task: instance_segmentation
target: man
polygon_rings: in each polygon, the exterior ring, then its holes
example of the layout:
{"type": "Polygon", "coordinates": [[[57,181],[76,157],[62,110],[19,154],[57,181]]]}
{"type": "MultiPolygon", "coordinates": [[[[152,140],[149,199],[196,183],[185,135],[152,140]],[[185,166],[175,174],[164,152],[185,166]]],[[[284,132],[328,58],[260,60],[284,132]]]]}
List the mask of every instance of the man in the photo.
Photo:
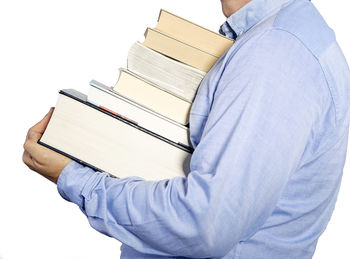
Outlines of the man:
{"type": "Polygon", "coordinates": [[[198,258],[298,258],[312,258],[318,238],[324,230],[332,214],[339,188],[346,155],[349,118],[350,72],[332,31],[326,24],[313,5],[307,0],[221,0],[223,11],[228,18],[221,28],[220,33],[237,40],[235,44],[224,54],[202,82],[190,114],[191,141],[195,149],[191,162],[191,172],[188,177],[153,182],[134,177],[119,179],[110,178],[107,174],[93,171],[35,143],[45,130],[52,111],[28,132],[23,160],[29,167],[56,183],[62,197],[77,204],[87,217],[92,227],[123,242],[122,256],[132,258],[152,258],[178,256],[198,258]]]}

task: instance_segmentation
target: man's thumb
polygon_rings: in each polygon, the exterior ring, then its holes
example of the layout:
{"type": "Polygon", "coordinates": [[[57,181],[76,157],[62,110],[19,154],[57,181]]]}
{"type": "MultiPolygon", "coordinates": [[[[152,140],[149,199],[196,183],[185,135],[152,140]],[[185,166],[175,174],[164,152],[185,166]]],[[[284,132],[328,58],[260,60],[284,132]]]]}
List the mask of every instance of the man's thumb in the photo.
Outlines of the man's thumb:
{"type": "Polygon", "coordinates": [[[28,140],[29,139],[36,142],[41,138],[42,134],[32,131],[34,132],[29,132],[28,136],[28,140]]]}

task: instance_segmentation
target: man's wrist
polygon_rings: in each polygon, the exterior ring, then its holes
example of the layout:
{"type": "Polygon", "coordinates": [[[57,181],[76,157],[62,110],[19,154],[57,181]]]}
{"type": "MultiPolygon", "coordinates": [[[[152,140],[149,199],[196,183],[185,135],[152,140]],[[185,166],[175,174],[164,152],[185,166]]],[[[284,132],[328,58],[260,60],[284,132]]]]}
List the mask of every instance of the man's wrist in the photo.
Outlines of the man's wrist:
{"type": "Polygon", "coordinates": [[[85,186],[89,181],[94,176],[96,172],[91,169],[80,164],[74,161],[69,162],[63,169],[58,178],[57,183],[57,187],[58,191],[63,198],[78,205],[81,209],[83,207],[84,197],[82,196],[82,192],[85,186]]]}

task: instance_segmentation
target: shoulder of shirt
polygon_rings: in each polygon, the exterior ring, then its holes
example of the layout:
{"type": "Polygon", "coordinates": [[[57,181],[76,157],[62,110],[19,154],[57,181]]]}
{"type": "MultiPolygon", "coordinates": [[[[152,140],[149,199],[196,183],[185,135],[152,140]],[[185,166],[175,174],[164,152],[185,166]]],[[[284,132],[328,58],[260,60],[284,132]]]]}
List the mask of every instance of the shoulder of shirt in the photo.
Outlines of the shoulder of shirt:
{"type": "Polygon", "coordinates": [[[293,1],[289,5],[285,6],[278,12],[265,19],[253,27],[241,38],[233,45],[244,45],[250,41],[250,44],[255,46],[263,44],[265,48],[270,47],[263,43],[264,37],[274,35],[274,46],[271,45],[271,48],[279,47],[283,48],[285,46],[279,46],[278,44],[282,39],[284,37],[289,37],[291,41],[298,42],[318,60],[324,52],[336,42],[335,35],[333,31],[327,24],[314,6],[310,1],[293,1]]]}
{"type": "MultiPolygon", "coordinates": [[[[288,48],[293,47],[290,51],[295,52],[297,58],[304,53],[309,53],[310,63],[315,65],[323,75],[323,87],[317,85],[318,89],[324,89],[318,93],[326,98],[324,100],[330,100],[332,104],[334,114],[331,116],[336,124],[339,119],[344,118],[342,110],[345,106],[343,100],[336,97],[344,95],[345,90],[339,93],[338,84],[329,84],[329,76],[327,76],[327,66],[321,65],[323,56],[327,57],[326,62],[331,58],[329,54],[334,51],[328,52],[337,45],[334,32],[328,25],[312,3],[308,1],[298,1],[296,0],[285,6],[278,12],[255,26],[237,41],[237,46],[233,48],[225,62],[229,63],[234,56],[240,52],[239,50],[245,45],[247,46],[239,57],[244,58],[242,55],[248,55],[254,47],[258,48],[258,51],[264,51],[271,52],[275,47],[289,52],[288,48]],[[264,42],[267,38],[268,43],[264,42]],[[289,44],[282,45],[287,42],[289,44]]],[[[337,48],[335,52],[339,52],[337,48]]]]}
{"type": "MultiPolygon", "coordinates": [[[[259,47],[267,49],[267,50],[277,48],[285,49],[296,43],[307,51],[318,61],[336,41],[335,35],[332,29],[327,24],[314,6],[310,1],[298,1],[296,0],[284,7],[279,11],[257,24],[240,37],[234,45],[232,51],[229,51],[228,56],[235,55],[245,44],[248,48],[253,47],[259,47]],[[267,37],[273,44],[268,45],[263,42],[267,37]],[[282,46],[282,42],[285,43],[287,38],[290,40],[288,46],[282,46]]],[[[230,59],[224,61],[229,61],[230,59]]]]}
{"type": "Polygon", "coordinates": [[[318,58],[336,41],[334,32],[327,24],[321,15],[310,1],[294,1],[280,10],[274,18],[271,28],[272,29],[284,31],[291,34],[295,37],[317,58],[318,58]]]}
{"type": "Polygon", "coordinates": [[[283,31],[292,35],[313,55],[323,73],[328,92],[330,94],[335,113],[335,125],[348,125],[350,117],[350,111],[348,107],[348,100],[350,93],[347,86],[350,79],[349,69],[341,50],[336,40],[335,34],[312,3],[309,1],[294,0],[291,4],[287,5],[278,12],[273,21],[270,29],[283,31]]]}
{"type": "Polygon", "coordinates": [[[265,48],[269,46],[263,43],[264,37],[274,35],[274,41],[275,45],[270,48],[280,47],[285,47],[277,45],[282,39],[284,37],[289,37],[292,41],[301,43],[302,46],[312,54],[318,60],[326,50],[333,45],[336,41],[335,35],[333,31],[327,24],[312,3],[308,1],[292,1],[292,3],[284,7],[277,13],[262,21],[249,30],[243,38],[236,42],[236,45],[244,45],[250,41],[250,44],[255,46],[263,44],[265,48]]]}
{"type": "MultiPolygon", "coordinates": [[[[319,73],[324,75],[320,80],[321,84],[316,85],[319,95],[326,100],[331,100],[333,108],[335,105],[333,98],[334,93],[329,87],[327,78],[324,72],[324,68],[320,63],[320,59],[325,52],[336,42],[335,36],[333,31],[326,23],[315,7],[308,1],[292,1],[292,3],[284,7],[277,13],[264,20],[253,27],[239,38],[226,57],[222,60],[226,67],[231,63],[233,67],[235,62],[229,62],[233,59],[242,63],[242,59],[246,59],[249,54],[253,55],[257,52],[262,53],[258,56],[267,58],[260,60],[262,65],[269,65],[273,57],[278,58],[277,56],[268,57],[278,49],[279,53],[288,52],[289,57],[295,55],[295,59],[290,59],[290,64],[295,67],[301,55],[304,55],[300,62],[307,59],[311,62],[304,65],[315,66],[315,74],[318,69],[319,73]],[[311,54],[305,56],[307,53],[311,54]]],[[[302,63],[299,70],[304,70],[302,63]]],[[[277,59],[275,64],[278,64],[277,59]]]]}
{"type": "Polygon", "coordinates": [[[323,54],[330,55],[326,52],[337,42],[333,30],[327,24],[312,3],[308,1],[296,1],[284,7],[277,13],[266,19],[249,30],[243,38],[237,41],[238,45],[230,54],[226,62],[229,63],[230,59],[237,54],[242,47],[246,45],[245,51],[240,56],[252,53],[252,48],[256,48],[260,51],[266,52],[267,57],[272,52],[278,49],[282,51],[288,51],[292,56],[295,53],[296,60],[303,53],[309,53],[310,63],[315,65],[322,73],[324,78],[325,94],[330,96],[335,107],[334,90],[330,89],[327,76],[325,74],[324,67],[320,61],[323,54]]]}

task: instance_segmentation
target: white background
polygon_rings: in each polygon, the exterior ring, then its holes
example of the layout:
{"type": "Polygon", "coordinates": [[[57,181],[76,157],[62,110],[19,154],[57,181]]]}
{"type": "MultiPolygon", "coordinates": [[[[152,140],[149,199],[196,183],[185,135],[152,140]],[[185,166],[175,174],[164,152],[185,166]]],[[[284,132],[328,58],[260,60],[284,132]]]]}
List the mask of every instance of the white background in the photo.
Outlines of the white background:
{"type": "MultiPolygon", "coordinates": [[[[38,121],[55,104],[58,90],[64,88],[73,88],[86,92],[90,80],[95,79],[112,86],[118,78],[118,68],[126,64],[127,51],[134,41],[143,39],[143,34],[147,26],[154,28],[160,7],[166,9],[215,31],[225,19],[221,12],[220,0],[184,0],[119,1],[105,0],[96,1],[68,0],[55,1],[45,0],[16,0],[6,1],[0,0],[0,70],[1,96],[0,109],[1,151],[0,192],[0,259],[25,259],[69,258],[73,259],[106,258],[119,258],[119,242],[98,233],[90,227],[85,217],[76,206],[63,200],[56,191],[56,186],[28,169],[21,161],[23,143],[27,129],[38,121]]],[[[350,167],[348,162],[345,168],[342,186],[334,214],[326,231],[320,239],[314,258],[319,259],[341,259],[350,258],[349,242],[350,222],[350,205],[346,198],[350,196],[350,167]]],[[[335,29],[338,40],[346,56],[350,61],[349,2],[342,0],[315,0],[314,2],[331,27],[335,29]]]]}

